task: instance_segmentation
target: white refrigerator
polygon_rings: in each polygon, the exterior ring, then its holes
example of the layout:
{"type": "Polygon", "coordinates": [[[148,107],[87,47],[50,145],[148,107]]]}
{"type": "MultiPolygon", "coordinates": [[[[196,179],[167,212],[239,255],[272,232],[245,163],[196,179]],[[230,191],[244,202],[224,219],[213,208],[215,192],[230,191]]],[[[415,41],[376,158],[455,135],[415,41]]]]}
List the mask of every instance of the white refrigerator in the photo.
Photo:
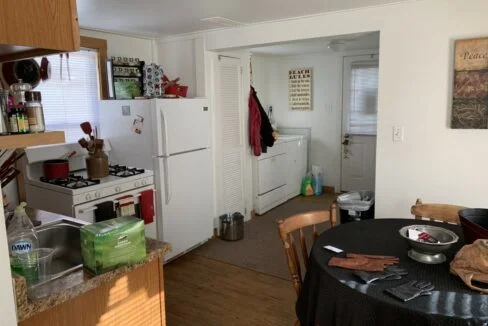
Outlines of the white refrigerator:
{"type": "Polygon", "coordinates": [[[173,251],[166,256],[165,261],[178,256],[208,240],[213,234],[214,207],[213,158],[211,147],[211,114],[207,99],[196,98],[192,99],[115,100],[100,101],[99,127],[101,137],[109,140],[112,149],[109,156],[110,164],[121,164],[153,170],[155,175],[156,197],[156,223],[158,239],[170,243],[173,251]]]}

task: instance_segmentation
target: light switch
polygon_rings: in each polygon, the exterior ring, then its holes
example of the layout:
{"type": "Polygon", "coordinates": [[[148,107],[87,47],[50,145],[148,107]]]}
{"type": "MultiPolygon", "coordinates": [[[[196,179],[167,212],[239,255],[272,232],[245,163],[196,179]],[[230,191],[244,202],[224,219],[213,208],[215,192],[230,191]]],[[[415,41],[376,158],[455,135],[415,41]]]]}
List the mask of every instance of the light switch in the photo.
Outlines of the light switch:
{"type": "Polygon", "coordinates": [[[130,107],[129,105],[125,105],[123,106],[122,107],[122,115],[125,116],[129,116],[131,115],[130,111],[130,107]]]}
{"type": "Polygon", "coordinates": [[[404,138],[404,130],[403,126],[393,126],[393,142],[403,142],[404,138]]]}

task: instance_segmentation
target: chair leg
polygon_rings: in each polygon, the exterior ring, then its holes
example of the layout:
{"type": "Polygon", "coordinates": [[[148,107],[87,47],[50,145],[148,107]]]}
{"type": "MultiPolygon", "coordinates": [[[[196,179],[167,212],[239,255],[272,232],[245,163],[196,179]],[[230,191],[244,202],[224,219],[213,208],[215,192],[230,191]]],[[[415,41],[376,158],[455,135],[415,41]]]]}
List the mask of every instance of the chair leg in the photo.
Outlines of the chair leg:
{"type": "Polygon", "coordinates": [[[300,321],[298,320],[297,319],[294,325],[295,326],[300,326],[300,321]]]}

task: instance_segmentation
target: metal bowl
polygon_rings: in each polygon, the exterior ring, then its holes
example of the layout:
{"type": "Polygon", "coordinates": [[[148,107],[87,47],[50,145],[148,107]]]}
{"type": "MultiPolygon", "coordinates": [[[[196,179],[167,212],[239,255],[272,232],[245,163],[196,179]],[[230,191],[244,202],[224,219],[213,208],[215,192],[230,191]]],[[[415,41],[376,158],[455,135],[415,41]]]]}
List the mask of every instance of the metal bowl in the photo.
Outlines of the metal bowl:
{"type": "Polygon", "coordinates": [[[459,237],[453,232],[447,229],[441,227],[428,225],[411,225],[403,227],[399,231],[400,235],[405,239],[410,247],[408,254],[409,257],[414,260],[422,263],[431,264],[438,264],[446,261],[446,257],[443,252],[447,250],[455,243],[459,240],[459,237]],[[407,234],[407,229],[416,229],[427,233],[431,235],[439,241],[439,243],[428,243],[416,240],[410,239],[407,234]]]}

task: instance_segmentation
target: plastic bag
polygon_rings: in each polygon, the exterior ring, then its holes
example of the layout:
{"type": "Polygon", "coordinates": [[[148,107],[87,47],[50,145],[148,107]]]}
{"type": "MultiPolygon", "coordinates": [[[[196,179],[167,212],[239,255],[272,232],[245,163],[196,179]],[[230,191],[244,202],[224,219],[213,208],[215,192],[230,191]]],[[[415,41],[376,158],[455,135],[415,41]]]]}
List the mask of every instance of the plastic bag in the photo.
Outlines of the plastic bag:
{"type": "Polygon", "coordinates": [[[313,187],[312,185],[312,181],[311,177],[307,175],[302,180],[301,190],[301,194],[304,196],[312,196],[314,193],[313,187]]]}

